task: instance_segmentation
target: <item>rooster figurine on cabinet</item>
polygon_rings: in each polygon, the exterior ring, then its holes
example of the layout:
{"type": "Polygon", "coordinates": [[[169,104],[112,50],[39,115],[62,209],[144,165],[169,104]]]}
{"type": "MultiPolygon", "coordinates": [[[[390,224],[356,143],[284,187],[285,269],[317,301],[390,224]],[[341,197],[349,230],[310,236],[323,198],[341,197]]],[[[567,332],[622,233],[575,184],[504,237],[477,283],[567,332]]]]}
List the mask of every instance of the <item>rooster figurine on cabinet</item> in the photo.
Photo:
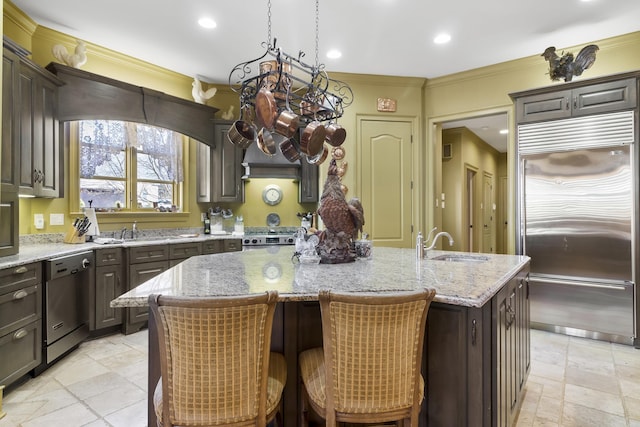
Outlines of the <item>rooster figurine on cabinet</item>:
{"type": "Polygon", "coordinates": [[[77,44],[73,54],[70,54],[64,45],[60,44],[57,44],[52,47],[52,53],[55,58],[61,63],[65,64],[74,68],[79,68],[84,65],[87,61],[86,50],[86,46],[84,42],[78,39],[77,44]]]}
{"type": "Polygon", "coordinates": [[[580,76],[584,70],[590,68],[595,61],[596,57],[596,53],[599,49],[597,45],[592,44],[582,48],[575,58],[572,53],[563,53],[562,57],[557,55],[555,47],[548,47],[542,55],[549,64],[549,73],[551,80],[556,81],[563,77],[565,82],[570,82],[574,76],[580,76]]]}
{"type": "Polygon", "coordinates": [[[356,197],[347,202],[341,187],[341,183],[335,159],[332,159],[329,165],[327,179],[324,186],[319,205],[318,214],[327,228],[320,233],[320,241],[316,249],[321,259],[320,263],[331,264],[353,262],[356,258],[352,243],[357,237],[365,222],[362,205],[356,197]]]}
{"type": "Polygon", "coordinates": [[[207,91],[203,90],[201,82],[197,76],[192,83],[192,96],[195,102],[202,104],[206,104],[207,100],[211,99],[217,92],[217,88],[213,87],[206,90],[207,91]]]}

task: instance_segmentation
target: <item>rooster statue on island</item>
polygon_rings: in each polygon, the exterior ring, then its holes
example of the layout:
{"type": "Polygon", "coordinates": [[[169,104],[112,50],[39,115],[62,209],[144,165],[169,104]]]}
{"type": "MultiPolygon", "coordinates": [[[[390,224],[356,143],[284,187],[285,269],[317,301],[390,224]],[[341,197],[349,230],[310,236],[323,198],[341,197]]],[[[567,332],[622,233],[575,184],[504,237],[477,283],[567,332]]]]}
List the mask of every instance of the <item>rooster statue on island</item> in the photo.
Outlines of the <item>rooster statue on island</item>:
{"type": "Polygon", "coordinates": [[[320,263],[331,264],[353,262],[356,258],[353,242],[361,231],[365,222],[362,205],[356,197],[347,202],[341,186],[336,160],[332,159],[329,165],[327,177],[321,197],[318,214],[327,228],[319,233],[319,241],[316,250],[320,258],[320,263]]]}

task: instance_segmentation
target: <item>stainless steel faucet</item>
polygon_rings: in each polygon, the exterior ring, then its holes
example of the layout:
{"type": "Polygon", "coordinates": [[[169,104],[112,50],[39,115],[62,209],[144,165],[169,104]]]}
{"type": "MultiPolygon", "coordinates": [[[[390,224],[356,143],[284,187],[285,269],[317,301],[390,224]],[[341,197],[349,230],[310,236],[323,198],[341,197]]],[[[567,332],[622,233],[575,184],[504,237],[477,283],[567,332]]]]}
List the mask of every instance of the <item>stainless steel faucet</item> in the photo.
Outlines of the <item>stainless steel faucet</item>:
{"type": "Polygon", "coordinates": [[[125,240],[127,229],[126,227],[123,227],[121,231],[120,240],[125,240]]]}
{"type": "Polygon", "coordinates": [[[137,225],[137,221],[134,221],[132,225],[131,235],[131,239],[135,240],[137,238],[138,232],[137,225]]]}
{"type": "Polygon", "coordinates": [[[443,231],[438,233],[434,236],[430,246],[425,248],[425,257],[429,250],[433,250],[437,242],[438,238],[442,236],[447,237],[448,237],[450,246],[453,246],[454,242],[454,241],[450,234],[446,232],[443,231]]]}

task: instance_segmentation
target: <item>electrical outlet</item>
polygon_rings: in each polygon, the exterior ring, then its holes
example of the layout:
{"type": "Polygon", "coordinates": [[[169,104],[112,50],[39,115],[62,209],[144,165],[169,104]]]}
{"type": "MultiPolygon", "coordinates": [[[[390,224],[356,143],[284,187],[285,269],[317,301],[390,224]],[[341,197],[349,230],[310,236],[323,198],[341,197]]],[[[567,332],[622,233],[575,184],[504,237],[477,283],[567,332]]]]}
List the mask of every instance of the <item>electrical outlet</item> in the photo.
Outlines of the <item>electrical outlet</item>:
{"type": "Polygon", "coordinates": [[[44,215],[42,214],[34,214],[34,224],[35,228],[39,230],[44,229],[44,215]]]}

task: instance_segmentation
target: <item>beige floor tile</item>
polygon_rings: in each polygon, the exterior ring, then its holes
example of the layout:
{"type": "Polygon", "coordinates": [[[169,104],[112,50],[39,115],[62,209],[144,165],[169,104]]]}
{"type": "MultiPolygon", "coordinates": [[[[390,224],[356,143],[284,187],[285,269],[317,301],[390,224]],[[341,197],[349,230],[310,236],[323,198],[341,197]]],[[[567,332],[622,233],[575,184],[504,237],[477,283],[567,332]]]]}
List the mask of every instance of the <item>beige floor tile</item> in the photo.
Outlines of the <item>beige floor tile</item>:
{"type": "Polygon", "coordinates": [[[116,412],[120,410],[124,407],[128,407],[143,401],[146,406],[147,398],[147,393],[131,383],[117,388],[94,396],[83,401],[99,415],[103,417],[116,412]]]}
{"type": "Polygon", "coordinates": [[[531,362],[531,374],[537,376],[559,381],[563,380],[565,373],[565,368],[564,364],[554,363],[549,363],[533,359],[531,362]]]}
{"type": "Polygon", "coordinates": [[[144,402],[140,402],[115,412],[109,415],[104,418],[112,427],[147,427],[147,402],[145,398],[144,402]]]}
{"type": "Polygon", "coordinates": [[[620,390],[618,379],[615,375],[584,370],[571,366],[567,368],[566,373],[565,382],[571,384],[586,387],[593,389],[602,391],[613,394],[619,394],[620,390]]]}
{"type": "Polygon", "coordinates": [[[590,408],[594,408],[607,413],[624,417],[625,415],[621,396],[616,394],[607,393],[584,387],[567,384],[565,388],[565,402],[583,406],[590,408]]]}
{"type": "Polygon", "coordinates": [[[638,399],[640,399],[640,383],[625,378],[621,378],[619,380],[623,396],[638,399]]]}
{"type": "Polygon", "coordinates": [[[41,427],[62,426],[66,426],[70,427],[75,426],[82,426],[98,419],[96,415],[80,403],[76,403],[45,415],[22,423],[22,427],[41,427]]]}
{"type": "Polygon", "coordinates": [[[543,420],[552,423],[556,425],[560,422],[562,414],[562,401],[554,398],[545,397],[543,396],[539,401],[535,414],[536,420],[541,421],[543,420]]]}
{"type": "Polygon", "coordinates": [[[561,425],[564,427],[626,427],[627,425],[624,417],[615,415],[596,409],[591,406],[584,406],[566,402],[564,406],[563,416],[561,425]]]}
{"type": "Polygon", "coordinates": [[[637,399],[628,397],[624,397],[624,401],[627,412],[629,419],[635,420],[640,422],[640,399],[637,399]]]}

